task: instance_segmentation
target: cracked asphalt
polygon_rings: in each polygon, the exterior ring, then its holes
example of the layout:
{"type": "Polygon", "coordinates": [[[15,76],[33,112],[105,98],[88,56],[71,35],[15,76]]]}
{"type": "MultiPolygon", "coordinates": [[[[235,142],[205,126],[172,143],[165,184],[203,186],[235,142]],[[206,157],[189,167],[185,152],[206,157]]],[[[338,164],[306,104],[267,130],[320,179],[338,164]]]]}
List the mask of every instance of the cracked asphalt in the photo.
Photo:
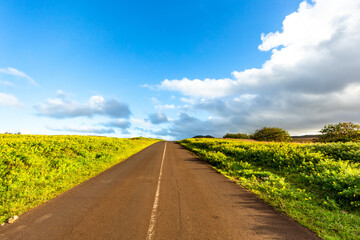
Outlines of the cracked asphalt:
{"type": "Polygon", "coordinates": [[[285,215],[277,212],[253,194],[234,183],[212,169],[210,165],[194,156],[177,144],[172,142],[158,142],[108,170],[26,213],[22,214],[16,222],[0,227],[0,240],[33,239],[149,239],[148,233],[150,220],[154,204],[154,199],[159,179],[159,173],[165,145],[167,145],[164,157],[158,205],[155,216],[153,239],[296,239],[319,239],[316,235],[285,215]]]}

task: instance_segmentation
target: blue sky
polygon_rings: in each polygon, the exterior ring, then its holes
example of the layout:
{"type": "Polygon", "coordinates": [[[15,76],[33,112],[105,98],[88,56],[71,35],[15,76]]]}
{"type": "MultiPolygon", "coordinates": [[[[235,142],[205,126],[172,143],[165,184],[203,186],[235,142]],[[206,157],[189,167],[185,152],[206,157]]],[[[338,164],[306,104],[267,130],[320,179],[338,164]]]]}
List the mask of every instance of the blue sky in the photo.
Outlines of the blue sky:
{"type": "Polygon", "coordinates": [[[18,132],[36,134],[76,134],[101,135],[121,137],[142,136],[179,139],[200,134],[209,134],[219,137],[228,132],[251,132],[263,126],[276,126],[285,128],[293,134],[316,133],[324,124],[342,121],[359,121],[359,62],[352,59],[359,59],[360,48],[355,44],[359,39],[359,3],[352,1],[321,0],[304,2],[292,0],[208,1],[12,1],[0,3],[0,113],[1,117],[0,132],[18,132]]]}

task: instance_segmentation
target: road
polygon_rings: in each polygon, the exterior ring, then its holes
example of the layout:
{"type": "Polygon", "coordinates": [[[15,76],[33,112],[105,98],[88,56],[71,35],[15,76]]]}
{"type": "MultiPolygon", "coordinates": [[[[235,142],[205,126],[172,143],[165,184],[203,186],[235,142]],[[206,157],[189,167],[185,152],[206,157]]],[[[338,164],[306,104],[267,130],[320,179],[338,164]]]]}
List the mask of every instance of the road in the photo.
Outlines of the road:
{"type": "Polygon", "coordinates": [[[5,240],[27,239],[25,240],[40,239],[48,240],[57,239],[142,239],[146,240],[157,239],[258,239],[318,239],[316,235],[283,214],[277,212],[249,191],[243,189],[212,169],[210,165],[194,156],[180,146],[172,142],[158,142],[108,170],[28,212],[21,215],[15,223],[0,227],[0,239],[5,240]]]}

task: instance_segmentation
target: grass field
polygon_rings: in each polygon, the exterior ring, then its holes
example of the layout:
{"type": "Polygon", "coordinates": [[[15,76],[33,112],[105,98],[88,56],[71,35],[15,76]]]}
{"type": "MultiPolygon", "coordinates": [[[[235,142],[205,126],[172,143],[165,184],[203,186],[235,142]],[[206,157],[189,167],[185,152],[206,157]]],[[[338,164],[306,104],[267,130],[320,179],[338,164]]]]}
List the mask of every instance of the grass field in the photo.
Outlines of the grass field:
{"type": "Polygon", "coordinates": [[[0,224],[12,216],[17,215],[34,207],[50,199],[107,169],[159,140],[155,139],[138,138],[126,139],[99,137],[77,136],[47,136],[25,135],[0,134],[0,224]]]}
{"type": "Polygon", "coordinates": [[[290,143],[243,142],[236,140],[206,139],[185,139],[179,143],[213,165],[218,171],[235,180],[241,185],[251,190],[277,209],[286,213],[303,225],[315,232],[324,239],[359,239],[360,231],[360,143],[299,144],[290,143]]]}

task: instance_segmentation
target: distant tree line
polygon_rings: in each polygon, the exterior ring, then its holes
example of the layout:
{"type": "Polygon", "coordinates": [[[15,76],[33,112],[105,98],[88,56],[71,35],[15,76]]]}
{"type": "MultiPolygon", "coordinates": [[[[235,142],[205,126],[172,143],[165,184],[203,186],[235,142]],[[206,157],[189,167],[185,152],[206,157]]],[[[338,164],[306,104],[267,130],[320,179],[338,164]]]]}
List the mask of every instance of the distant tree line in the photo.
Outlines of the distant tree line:
{"type": "MultiPolygon", "coordinates": [[[[320,142],[349,142],[351,141],[356,142],[360,142],[360,125],[351,122],[341,123],[336,124],[329,124],[324,126],[320,131],[321,135],[308,135],[312,137],[315,137],[315,141],[320,142]]],[[[292,138],[288,132],[280,128],[274,127],[263,127],[265,128],[257,129],[253,134],[239,133],[228,133],[222,137],[224,138],[247,139],[251,139],[259,141],[269,141],[284,142],[288,142],[292,140],[292,138]]]]}
{"type": "Polygon", "coordinates": [[[213,136],[209,135],[197,135],[192,138],[215,138],[213,136]]]}
{"type": "Polygon", "coordinates": [[[223,138],[227,138],[242,139],[250,139],[250,135],[245,133],[237,133],[231,134],[233,133],[227,133],[227,134],[223,136],[223,138]]]}

